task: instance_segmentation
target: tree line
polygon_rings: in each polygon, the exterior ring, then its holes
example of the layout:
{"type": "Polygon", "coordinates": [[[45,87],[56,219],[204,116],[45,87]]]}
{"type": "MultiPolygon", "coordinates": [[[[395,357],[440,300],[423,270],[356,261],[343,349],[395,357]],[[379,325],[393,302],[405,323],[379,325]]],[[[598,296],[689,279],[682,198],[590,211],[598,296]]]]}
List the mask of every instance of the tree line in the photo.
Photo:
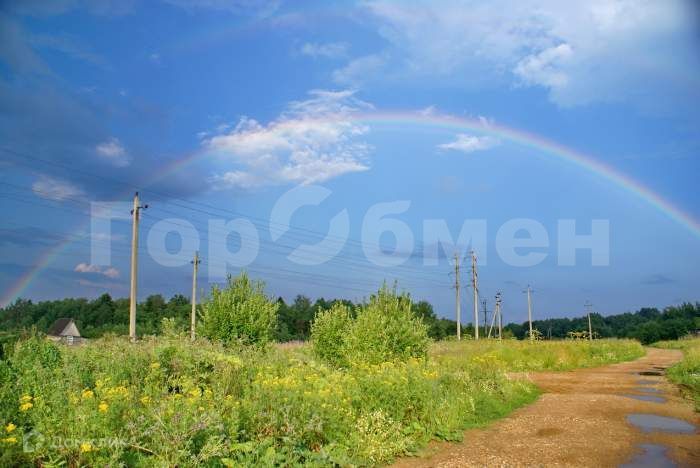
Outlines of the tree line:
{"type": "MultiPolygon", "coordinates": [[[[113,298],[107,293],[95,299],[75,298],[35,302],[25,299],[20,299],[0,310],[0,340],[14,332],[33,328],[45,333],[55,320],[62,317],[74,318],[83,337],[96,338],[107,333],[128,334],[129,298],[113,298]]],[[[638,311],[606,316],[595,313],[591,314],[592,327],[598,337],[634,338],[645,344],[660,340],[676,339],[700,329],[700,302],[667,307],[662,310],[655,308],[643,308],[638,311]]],[[[290,302],[278,297],[277,318],[274,339],[281,342],[309,340],[312,324],[317,312],[330,310],[335,303],[342,303],[353,311],[357,304],[345,299],[311,299],[303,295],[298,295],[290,302]]],[[[191,308],[189,298],[178,294],[167,300],[159,294],[149,296],[138,304],[137,328],[140,335],[156,335],[162,332],[163,318],[169,318],[179,329],[188,330],[191,308]]],[[[412,303],[412,310],[428,326],[428,335],[435,340],[446,339],[456,335],[456,324],[454,320],[439,317],[430,303],[425,300],[412,303]]],[[[557,339],[566,338],[569,332],[588,330],[587,316],[573,318],[556,318],[533,321],[533,327],[539,331],[545,339],[557,339]]],[[[523,339],[528,328],[526,323],[510,323],[504,327],[504,337],[523,339]]],[[[462,325],[462,336],[472,336],[474,331],[472,325],[462,325]]]]}

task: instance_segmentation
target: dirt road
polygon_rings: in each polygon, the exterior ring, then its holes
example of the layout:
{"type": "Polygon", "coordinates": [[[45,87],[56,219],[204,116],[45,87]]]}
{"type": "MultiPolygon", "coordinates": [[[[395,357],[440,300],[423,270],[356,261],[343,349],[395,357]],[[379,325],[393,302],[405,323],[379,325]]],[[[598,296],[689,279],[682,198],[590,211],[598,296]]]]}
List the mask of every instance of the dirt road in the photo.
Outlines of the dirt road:
{"type": "MultiPolygon", "coordinates": [[[[681,352],[673,350],[648,349],[646,356],[635,361],[598,368],[563,372],[533,373],[526,375],[544,391],[538,401],[483,429],[465,431],[463,443],[432,443],[419,458],[404,458],[395,464],[399,467],[432,466],[447,467],[480,466],[618,466],[626,463],[641,466],[700,466],[700,418],[689,403],[682,398],[677,388],[663,377],[663,370],[681,359],[681,352]],[[654,415],[680,419],[680,430],[691,431],[686,434],[655,430],[647,432],[631,423],[628,416],[633,414],[654,415]]],[[[648,416],[635,416],[645,421],[648,416]]],[[[662,418],[661,423],[674,422],[662,418]]]]}

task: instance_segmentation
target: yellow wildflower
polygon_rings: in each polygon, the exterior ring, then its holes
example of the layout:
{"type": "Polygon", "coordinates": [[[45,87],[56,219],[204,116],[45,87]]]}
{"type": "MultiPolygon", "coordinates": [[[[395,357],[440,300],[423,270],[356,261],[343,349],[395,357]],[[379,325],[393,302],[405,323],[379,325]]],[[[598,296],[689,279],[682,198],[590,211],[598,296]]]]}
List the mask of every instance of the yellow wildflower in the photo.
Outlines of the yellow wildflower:
{"type": "Polygon", "coordinates": [[[87,443],[81,443],[80,445],[80,449],[81,453],[87,453],[92,451],[92,449],[93,449],[91,444],[86,442],[87,443]]]}
{"type": "Polygon", "coordinates": [[[16,437],[6,437],[8,438],[1,439],[4,443],[11,444],[13,444],[17,442],[17,441],[16,437]]]}
{"type": "Polygon", "coordinates": [[[149,396],[143,396],[140,400],[142,404],[146,405],[150,403],[151,400],[149,396]]]}
{"type": "Polygon", "coordinates": [[[11,433],[12,432],[16,429],[16,425],[11,422],[5,426],[5,430],[7,433],[11,433]]]}
{"type": "Polygon", "coordinates": [[[150,367],[153,369],[157,369],[160,368],[160,363],[158,362],[153,362],[150,367]]]}
{"type": "Polygon", "coordinates": [[[193,398],[197,398],[200,397],[201,394],[199,389],[196,388],[191,390],[187,393],[193,398]]]}
{"type": "Polygon", "coordinates": [[[178,399],[183,397],[183,395],[179,393],[177,393],[172,397],[178,399]]]}
{"type": "Polygon", "coordinates": [[[99,404],[98,408],[100,412],[107,412],[109,405],[105,402],[103,401],[99,404]]]}
{"type": "Polygon", "coordinates": [[[24,412],[28,410],[33,407],[33,404],[30,402],[28,402],[21,404],[19,408],[20,410],[20,411],[24,412]]]}
{"type": "Polygon", "coordinates": [[[20,399],[20,403],[24,403],[29,402],[32,400],[32,396],[25,394],[20,399]]]}
{"type": "Polygon", "coordinates": [[[84,399],[88,399],[93,398],[94,394],[94,393],[92,390],[88,389],[84,389],[82,392],[82,398],[84,399]]]}

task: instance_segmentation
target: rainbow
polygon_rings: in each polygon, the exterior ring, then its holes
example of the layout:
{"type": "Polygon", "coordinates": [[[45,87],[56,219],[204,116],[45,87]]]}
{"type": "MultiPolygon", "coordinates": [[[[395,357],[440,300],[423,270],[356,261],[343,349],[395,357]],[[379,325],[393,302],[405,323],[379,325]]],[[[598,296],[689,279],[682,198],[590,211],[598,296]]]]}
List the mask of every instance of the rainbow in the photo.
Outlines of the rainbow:
{"type": "MultiPolygon", "coordinates": [[[[316,122],[326,124],[334,119],[345,122],[367,125],[418,126],[441,129],[453,132],[473,132],[498,138],[535,150],[539,154],[550,156],[574,165],[619,187],[634,196],[641,199],[700,238],[700,222],[651,189],[614,168],[593,157],[540,136],[518,129],[474,118],[428,112],[406,111],[395,111],[391,112],[375,112],[351,113],[335,116],[325,116],[316,122]]],[[[41,256],[35,267],[16,281],[5,293],[0,300],[0,305],[5,306],[21,295],[40,274],[43,270],[49,266],[71,241],[64,241],[50,249],[41,256]]],[[[207,147],[190,153],[163,167],[157,174],[142,185],[144,189],[182,170],[193,163],[212,157],[212,151],[207,147]]],[[[269,124],[282,130],[299,125],[307,126],[315,121],[312,118],[301,120],[282,120],[269,124]]],[[[123,195],[128,196],[131,190],[123,195]]]]}
{"type": "MultiPolygon", "coordinates": [[[[700,222],[649,188],[614,168],[593,157],[538,135],[514,128],[470,117],[462,117],[432,112],[398,111],[389,112],[352,113],[335,117],[339,121],[370,125],[392,125],[405,126],[409,125],[438,128],[454,132],[468,131],[488,135],[532,149],[544,155],[548,155],[574,165],[615,185],[646,202],[673,220],[686,228],[700,238],[700,222]]],[[[156,181],[180,171],[193,162],[212,156],[212,150],[204,149],[193,153],[164,167],[163,171],[156,176],[156,181]]],[[[315,119],[287,120],[271,124],[283,130],[299,125],[307,126],[315,119]]],[[[318,123],[328,123],[329,118],[317,119],[318,123]]]]}

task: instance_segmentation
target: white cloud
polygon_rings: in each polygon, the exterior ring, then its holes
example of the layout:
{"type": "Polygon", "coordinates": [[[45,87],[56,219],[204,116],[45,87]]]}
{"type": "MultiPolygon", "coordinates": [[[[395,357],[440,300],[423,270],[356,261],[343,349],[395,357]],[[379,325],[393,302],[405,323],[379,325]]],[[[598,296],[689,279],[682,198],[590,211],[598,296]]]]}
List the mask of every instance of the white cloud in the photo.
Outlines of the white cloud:
{"type": "Polygon", "coordinates": [[[700,58],[695,49],[695,12],[689,2],[681,0],[653,1],[619,0],[593,0],[585,2],[563,2],[559,0],[536,0],[475,2],[463,0],[397,2],[390,0],[371,0],[364,4],[377,22],[377,30],[390,44],[382,54],[394,60],[376,72],[381,73],[391,68],[395,76],[443,78],[469,87],[500,86],[512,84],[545,87],[554,103],[564,106],[578,105],[596,101],[628,100],[634,102],[658,98],[658,90],[679,98],[696,89],[700,58]],[[669,78],[674,80],[673,86],[669,86],[669,78]]]}
{"type": "Polygon", "coordinates": [[[79,263],[74,269],[75,272],[86,273],[100,273],[101,270],[99,266],[85,263],[79,263]]]}
{"type": "Polygon", "coordinates": [[[104,268],[97,265],[90,264],[86,263],[80,263],[75,266],[74,271],[80,273],[90,273],[99,274],[107,277],[112,279],[116,279],[120,276],[120,272],[116,268],[110,267],[104,268]]]}
{"type": "Polygon", "coordinates": [[[114,279],[120,277],[120,273],[116,268],[110,267],[101,272],[103,275],[110,278],[114,279]]]}
{"type": "Polygon", "coordinates": [[[548,48],[536,54],[530,55],[521,60],[516,66],[514,71],[516,75],[520,76],[526,83],[540,85],[551,88],[562,88],[566,86],[569,80],[565,71],[567,62],[571,59],[573,52],[571,48],[568,44],[561,44],[554,47],[548,48]]]}
{"type": "Polygon", "coordinates": [[[498,139],[488,136],[476,136],[464,134],[458,134],[455,140],[451,142],[438,145],[438,148],[444,150],[451,150],[469,153],[477,151],[490,149],[500,144],[498,139]]]}
{"type": "Polygon", "coordinates": [[[347,43],[342,42],[322,43],[324,44],[307,42],[300,47],[299,51],[302,55],[306,55],[315,58],[327,58],[332,59],[346,57],[349,47],[347,43]]]}
{"type": "Polygon", "coordinates": [[[103,159],[107,161],[116,167],[123,167],[128,166],[131,162],[131,158],[121,143],[117,138],[110,138],[110,139],[97,145],[95,149],[98,155],[103,159]]]}
{"type": "Polygon", "coordinates": [[[57,201],[61,201],[67,199],[81,198],[84,196],[84,192],[78,187],[66,181],[48,176],[40,176],[40,178],[32,184],[32,190],[39,197],[57,201]]]}
{"type": "Polygon", "coordinates": [[[381,55],[375,54],[371,54],[351,60],[347,65],[334,71],[332,77],[335,82],[342,85],[356,86],[381,71],[385,66],[386,62],[386,58],[381,55]]]}
{"type": "Polygon", "coordinates": [[[369,168],[367,163],[370,147],[359,138],[369,131],[367,127],[353,121],[352,114],[372,106],[354,97],[352,91],[330,91],[314,90],[307,100],[291,102],[280,116],[267,124],[262,124],[251,118],[243,117],[232,130],[202,140],[202,145],[234,166],[222,174],[216,175],[213,180],[218,187],[252,188],[260,186],[293,183],[305,184],[322,182],[347,173],[364,171],[369,168]]]}

